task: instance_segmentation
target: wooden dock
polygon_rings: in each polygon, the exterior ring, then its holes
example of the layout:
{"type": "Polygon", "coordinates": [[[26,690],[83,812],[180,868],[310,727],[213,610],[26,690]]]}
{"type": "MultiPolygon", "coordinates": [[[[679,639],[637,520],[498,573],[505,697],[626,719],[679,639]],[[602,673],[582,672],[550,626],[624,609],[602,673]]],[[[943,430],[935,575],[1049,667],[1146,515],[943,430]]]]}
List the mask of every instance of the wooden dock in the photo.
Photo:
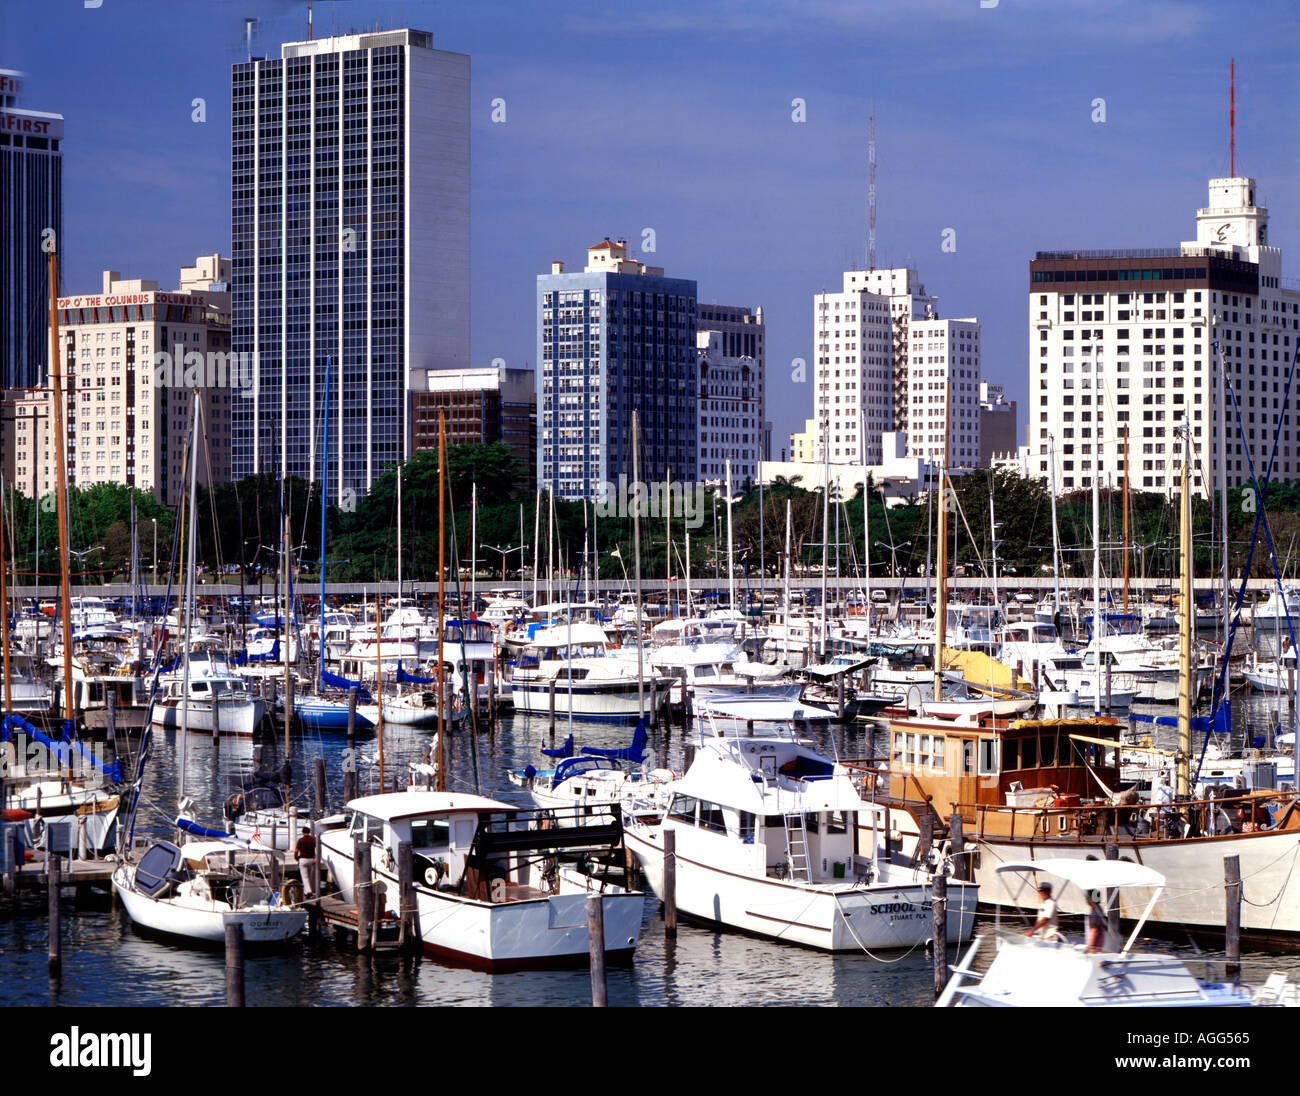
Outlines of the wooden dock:
{"type": "MultiPolygon", "coordinates": [[[[350,938],[356,950],[364,950],[359,939],[360,925],[360,912],[357,906],[335,897],[322,897],[304,902],[314,929],[318,930],[322,925],[331,929],[338,943],[350,938]]],[[[401,920],[392,916],[374,919],[369,950],[380,951],[397,950],[402,946],[401,933],[401,920]]]]}

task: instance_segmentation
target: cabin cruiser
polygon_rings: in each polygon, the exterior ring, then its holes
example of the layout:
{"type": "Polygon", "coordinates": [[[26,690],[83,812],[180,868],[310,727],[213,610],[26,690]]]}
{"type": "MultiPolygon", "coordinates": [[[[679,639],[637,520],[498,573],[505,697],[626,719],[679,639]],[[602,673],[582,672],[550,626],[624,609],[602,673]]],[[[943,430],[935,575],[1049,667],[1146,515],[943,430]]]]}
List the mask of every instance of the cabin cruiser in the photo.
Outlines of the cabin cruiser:
{"type": "Polygon", "coordinates": [[[581,824],[571,811],[528,811],[474,794],[413,790],[361,797],[348,803],[345,823],[322,834],[319,846],[322,859],[346,902],[356,902],[356,849],[370,845],[374,875],[385,887],[389,907],[396,907],[399,893],[397,851],[403,842],[412,846],[417,923],[425,953],[491,971],[588,963],[591,952],[585,904],[590,893],[601,894],[605,951],[610,960],[630,959],[639,938],[646,896],[581,873],[560,858],[608,856],[620,849],[621,831],[617,816],[609,811],[596,823],[581,824]]]}
{"type": "Polygon", "coordinates": [[[1252,607],[1252,623],[1257,626],[1265,622],[1293,620],[1300,616],[1300,589],[1292,585],[1284,585],[1280,590],[1274,589],[1265,601],[1252,607]]]}
{"type": "Polygon", "coordinates": [[[186,692],[186,669],[182,666],[162,675],[159,680],[160,694],[154,701],[151,720],[155,726],[174,729],[186,726],[193,731],[249,736],[254,733],[267,711],[266,702],[247,690],[242,679],[233,672],[223,654],[211,648],[199,647],[190,652],[188,659],[188,696],[186,692]]]}
{"type": "Polygon", "coordinates": [[[1173,954],[1135,951],[1139,935],[1166,888],[1164,876],[1149,867],[1127,860],[1059,858],[998,864],[998,875],[1049,876],[1051,881],[1090,893],[1099,908],[1107,889],[1115,890],[1129,912],[1142,909],[1128,938],[1122,943],[1103,932],[1089,945],[1072,943],[1058,933],[1050,939],[1017,931],[998,930],[978,937],[952,972],[950,981],[936,1002],[936,1007],[1006,1007],[1103,1006],[1218,1007],[1263,1004],[1299,1004],[1296,986],[1289,984],[1284,973],[1271,978],[1258,994],[1237,983],[1199,981],[1182,960],[1173,954]]]}
{"type": "Polygon", "coordinates": [[[636,660],[611,656],[607,651],[605,632],[597,625],[579,622],[540,629],[518,656],[511,677],[512,700],[517,713],[549,713],[554,682],[555,711],[586,719],[630,721],[640,718],[642,701],[656,691],[661,693],[671,685],[671,678],[655,676],[649,664],[644,667],[645,677],[638,677],[636,660]]]}
{"type": "MultiPolygon", "coordinates": [[[[624,812],[625,839],[657,895],[665,893],[665,833],[674,833],[677,907],[684,914],[748,932],[827,951],[910,948],[931,939],[930,881],[926,873],[891,862],[885,812],[859,795],[848,769],[800,742],[792,731],[752,736],[720,729],[703,735],[693,762],[684,776],[670,786],[672,797],[667,813],[658,819],[624,812]]],[[[973,885],[948,881],[948,938],[967,939],[973,926],[977,893],[973,885]]]]}
{"type": "MultiPolygon", "coordinates": [[[[672,689],[673,703],[681,705],[687,692],[697,701],[742,694],[798,696],[799,685],[783,681],[781,668],[751,661],[731,640],[692,640],[684,643],[667,643],[649,648],[644,653],[644,658],[656,673],[676,679],[672,689]]],[[[635,659],[636,651],[623,649],[623,657],[635,659]]]]}
{"type": "Polygon", "coordinates": [[[1008,625],[999,631],[1001,646],[1000,661],[1021,673],[1036,685],[1041,683],[1056,691],[1076,694],[1070,707],[1087,708],[1109,704],[1109,708],[1124,709],[1130,707],[1137,694],[1136,682],[1132,675],[1118,672],[1111,672],[1108,693],[1105,673],[1098,675],[1095,668],[1087,669],[1080,654],[1065,649],[1053,624],[1034,621],[1008,625]]]}
{"type": "Polygon", "coordinates": [[[609,757],[580,755],[562,758],[553,769],[539,771],[530,766],[522,770],[510,770],[507,774],[512,783],[525,789],[539,808],[576,808],[580,822],[599,816],[600,809],[619,807],[637,814],[662,812],[666,807],[676,775],[671,770],[659,768],[648,770],[637,768],[630,771],[617,760],[609,757]]]}

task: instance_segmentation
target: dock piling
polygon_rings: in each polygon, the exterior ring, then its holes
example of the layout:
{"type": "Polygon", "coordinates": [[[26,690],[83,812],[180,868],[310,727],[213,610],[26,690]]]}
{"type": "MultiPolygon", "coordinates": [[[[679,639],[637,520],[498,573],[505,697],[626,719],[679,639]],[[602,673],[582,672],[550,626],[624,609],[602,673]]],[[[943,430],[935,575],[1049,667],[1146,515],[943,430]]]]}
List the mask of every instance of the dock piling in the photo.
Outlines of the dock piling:
{"type": "Polygon", "coordinates": [[[664,914],[665,936],[675,938],[677,931],[677,914],[675,888],[676,874],[675,830],[666,828],[663,830],[664,852],[664,866],[663,870],[664,884],[664,914]]]}
{"type": "Polygon", "coordinates": [[[325,769],[325,763],[324,758],[316,758],[313,765],[314,784],[316,805],[316,818],[322,817],[328,812],[326,796],[325,769]]]}
{"type": "Polygon", "coordinates": [[[586,912],[590,951],[590,963],[593,1007],[603,1008],[607,1006],[607,993],[603,914],[603,899],[599,893],[589,893],[586,900],[586,912]]]}
{"type": "Polygon", "coordinates": [[[61,972],[61,858],[57,853],[47,858],[48,910],[48,964],[50,976],[58,977],[61,972]]]}
{"type": "Polygon", "coordinates": [[[416,925],[416,901],[414,881],[413,848],[409,841],[399,842],[396,853],[397,857],[399,890],[399,903],[398,910],[401,926],[399,940],[399,947],[404,950],[419,948],[420,940],[416,925]]]}
{"type": "Polygon", "coordinates": [[[344,804],[357,797],[357,773],[355,759],[355,737],[357,689],[354,685],[348,692],[347,748],[344,760],[344,804]]]}
{"type": "Polygon", "coordinates": [[[227,1007],[244,1007],[244,938],[242,925],[236,922],[225,924],[225,954],[226,1000],[227,1007]]]}
{"type": "Polygon", "coordinates": [[[947,913],[946,878],[941,872],[932,876],[931,885],[934,991],[936,999],[941,995],[949,980],[947,953],[947,913]]]}
{"type": "Polygon", "coordinates": [[[1242,889],[1239,856],[1235,854],[1224,856],[1225,902],[1225,945],[1226,965],[1225,970],[1227,977],[1236,980],[1240,974],[1240,938],[1242,889]]]}
{"type": "Polygon", "coordinates": [[[353,886],[357,902],[358,917],[357,950],[363,952],[370,952],[374,920],[375,898],[373,883],[371,856],[371,845],[367,840],[357,844],[354,857],[355,871],[353,886]]]}

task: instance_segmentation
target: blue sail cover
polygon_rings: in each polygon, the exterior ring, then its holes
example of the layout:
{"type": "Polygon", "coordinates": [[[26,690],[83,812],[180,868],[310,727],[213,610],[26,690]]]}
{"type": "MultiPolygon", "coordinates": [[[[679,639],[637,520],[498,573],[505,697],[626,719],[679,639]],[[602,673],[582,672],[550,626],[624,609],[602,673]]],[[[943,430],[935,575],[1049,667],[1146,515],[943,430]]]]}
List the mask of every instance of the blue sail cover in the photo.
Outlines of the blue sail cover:
{"type": "MultiPolygon", "coordinates": [[[[1212,717],[1191,717],[1190,730],[1198,732],[1209,732],[1226,735],[1230,732],[1230,714],[1227,701],[1219,705],[1212,717]]],[[[1159,726],[1179,726],[1179,716],[1159,716],[1130,713],[1129,718],[1132,723],[1152,723],[1159,726]]]]}
{"type": "Polygon", "coordinates": [[[175,821],[175,825],[183,831],[196,836],[214,838],[234,838],[228,832],[203,826],[184,817],[178,817],[175,821]]]}
{"type": "Polygon", "coordinates": [[[248,655],[248,662],[278,662],[280,659],[280,641],[278,635],[273,643],[271,650],[266,655],[248,655]]]}
{"type": "Polygon", "coordinates": [[[605,749],[589,747],[583,747],[582,754],[587,755],[631,762],[639,764],[645,760],[645,748],[648,742],[648,736],[646,722],[644,716],[637,724],[631,745],[621,749],[605,749]]]}
{"type": "Polygon", "coordinates": [[[63,731],[65,738],[62,742],[51,738],[16,714],[11,714],[5,717],[0,728],[0,740],[11,741],[15,729],[43,745],[58,758],[60,765],[72,766],[73,750],[116,783],[125,782],[120,759],[115,759],[112,765],[104,763],[93,752],[87,752],[83,744],[71,739],[71,723],[66,721],[63,731]]]}
{"type": "Polygon", "coordinates": [[[412,674],[404,670],[399,660],[397,671],[396,678],[399,683],[426,684],[437,684],[437,677],[425,677],[412,674]]]}
{"type": "Polygon", "coordinates": [[[561,747],[554,749],[541,748],[541,751],[544,755],[555,758],[568,758],[574,756],[573,739],[572,733],[570,733],[561,747]]]}
{"type": "Polygon", "coordinates": [[[364,687],[357,683],[338,675],[322,670],[320,677],[322,685],[346,691],[355,688],[357,692],[358,703],[369,704],[373,702],[371,695],[364,687]]]}

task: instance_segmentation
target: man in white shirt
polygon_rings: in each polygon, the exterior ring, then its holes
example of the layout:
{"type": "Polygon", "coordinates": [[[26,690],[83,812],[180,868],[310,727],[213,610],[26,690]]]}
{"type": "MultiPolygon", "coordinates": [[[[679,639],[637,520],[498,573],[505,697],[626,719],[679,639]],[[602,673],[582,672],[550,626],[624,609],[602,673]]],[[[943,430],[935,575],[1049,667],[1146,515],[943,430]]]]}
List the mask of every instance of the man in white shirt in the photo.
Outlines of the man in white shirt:
{"type": "Polygon", "coordinates": [[[1040,902],[1036,922],[1032,928],[1023,935],[1027,937],[1037,936],[1041,939],[1052,942],[1062,942],[1063,938],[1059,931],[1057,905],[1052,896],[1051,884],[1045,881],[1038,885],[1038,893],[1040,902]]]}

